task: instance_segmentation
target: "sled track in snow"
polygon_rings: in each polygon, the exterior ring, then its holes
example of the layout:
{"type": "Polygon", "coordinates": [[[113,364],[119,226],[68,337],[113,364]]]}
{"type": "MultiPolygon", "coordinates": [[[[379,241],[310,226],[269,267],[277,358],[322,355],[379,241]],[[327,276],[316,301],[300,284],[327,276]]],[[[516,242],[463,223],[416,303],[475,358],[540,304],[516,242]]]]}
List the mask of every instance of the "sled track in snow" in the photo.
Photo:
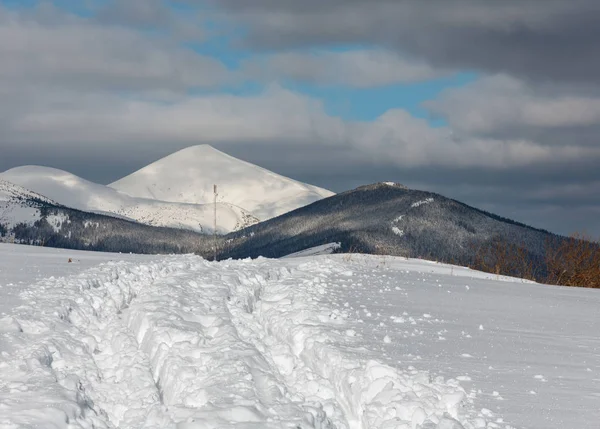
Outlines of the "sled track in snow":
{"type": "Polygon", "coordinates": [[[251,261],[227,261],[216,264],[188,256],[163,258],[144,264],[110,263],[66,279],[47,279],[21,294],[26,303],[15,311],[14,360],[23,360],[34,375],[29,385],[12,392],[11,422],[27,428],[50,419],[59,427],[67,421],[73,428],[165,428],[198,429],[230,427],[249,429],[267,428],[322,429],[412,428],[422,424],[448,429],[487,427],[487,423],[468,410],[463,410],[464,391],[455,383],[429,379],[427,373],[405,373],[374,361],[364,361],[335,345],[352,340],[344,336],[344,317],[322,303],[332,278],[352,275],[342,263],[251,261]],[[49,411],[37,417],[21,404],[44,404],[49,411]],[[24,336],[39,337],[37,342],[19,341],[24,336]],[[38,308],[54,309],[39,313],[38,308]]]}

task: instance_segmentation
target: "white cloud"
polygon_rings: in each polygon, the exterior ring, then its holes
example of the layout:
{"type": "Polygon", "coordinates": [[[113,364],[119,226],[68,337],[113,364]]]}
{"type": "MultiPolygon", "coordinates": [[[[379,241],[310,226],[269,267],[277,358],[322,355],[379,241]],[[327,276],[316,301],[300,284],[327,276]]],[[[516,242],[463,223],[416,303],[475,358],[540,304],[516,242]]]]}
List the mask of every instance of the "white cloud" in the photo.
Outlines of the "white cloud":
{"type": "Polygon", "coordinates": [[[510,167],[548,161],[558,157],[563,160],[600,155],[600,149],[573,146],[565,147],[549,147],[525,140],[507,140],[454,137],[448,128],[431,128],[426,121],[414,117],[400,109],[389,111],[373,122],[346,121],[327,115],[320,101],[276,86],[271,86],[263,93],[251,96],[239,96],[220,94],[186,98],[167,103],[148,100],[131,100],[112,95],[85,95],[61,92],[58,97],[46,93],[34,97],[31,104],[10,121],[4,124],[2,140],[4,145],[22,142],[41,142],[77,145],[126,142],[133,150],[149,145],[216,143],[243,143],[302,144],[317,150],[324,145],[345,146],[362,151],[368,158],[402,166],[424,166],[439,165],[459,167],[510,167]]]}
{"type": "Polygon", "coordinates": [[[504,75],[497,75],[483,78],[462,88],[456,88],[445,90],[438,99],[424,103],[431,111],[446,118],[453,128],[469,133],[485,133],[523,126],[545,128],[573,127],[597,124],[600,120],[600,98],[576,95],[546,94],[537,91],[523,82],[504,75]]]}

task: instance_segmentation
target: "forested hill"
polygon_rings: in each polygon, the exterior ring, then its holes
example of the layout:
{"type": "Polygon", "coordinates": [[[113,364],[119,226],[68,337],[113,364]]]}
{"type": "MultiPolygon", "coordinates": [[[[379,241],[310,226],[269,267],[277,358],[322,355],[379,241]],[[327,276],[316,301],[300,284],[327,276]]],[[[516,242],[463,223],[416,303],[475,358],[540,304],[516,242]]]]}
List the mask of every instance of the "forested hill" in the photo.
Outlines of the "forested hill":
{"type": "Polygon", "coordinates": [[[340,252],[354,252],[394,255],[467,263],[473,258],[474,252],[484,244],[496,239],[523,246],[531,257],[541,256],[548,239],[552,234],[472,207],[434,193],[409,189],[397,183],[380,183],[365,186],[318,201],[310,205],[226,236],[227,241],[220,253],[222,258],[238,258],[252,256],[278,257],[311,247],[333,242],[340,242],[340,252]]]}

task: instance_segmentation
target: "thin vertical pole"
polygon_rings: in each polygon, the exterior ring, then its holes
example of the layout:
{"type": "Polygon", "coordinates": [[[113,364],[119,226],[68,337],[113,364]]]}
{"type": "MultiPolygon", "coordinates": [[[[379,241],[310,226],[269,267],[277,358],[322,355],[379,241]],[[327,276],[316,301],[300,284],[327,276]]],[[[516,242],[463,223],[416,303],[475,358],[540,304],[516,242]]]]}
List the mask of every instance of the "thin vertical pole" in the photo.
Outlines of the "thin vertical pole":
{"type": "Polygon", "coordinates": [[[214,261],[217,261],[217,194],[217,186],[215,183],[213,188],[214,194],[214,229],[213,234],[214,254],[214,261]]]}

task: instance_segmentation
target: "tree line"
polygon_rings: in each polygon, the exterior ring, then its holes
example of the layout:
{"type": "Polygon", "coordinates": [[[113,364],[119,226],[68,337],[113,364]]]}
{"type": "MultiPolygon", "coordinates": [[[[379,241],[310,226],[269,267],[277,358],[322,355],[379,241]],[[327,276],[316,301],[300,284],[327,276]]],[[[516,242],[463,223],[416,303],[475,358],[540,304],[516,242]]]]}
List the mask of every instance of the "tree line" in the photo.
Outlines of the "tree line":
{"type": "Polygon", "coordinates": [[[544,251],[542,255],[532,255],[526,246],[516,243],[512,243],[497,237],[488,242],[474,246],[474,257],[469,265],[473,269],[496,274],[514,276],[546,284],[595,288],[600,288],[600,242],[580,233],[576,233],[569,237],[547,237],[544,251]]]}

